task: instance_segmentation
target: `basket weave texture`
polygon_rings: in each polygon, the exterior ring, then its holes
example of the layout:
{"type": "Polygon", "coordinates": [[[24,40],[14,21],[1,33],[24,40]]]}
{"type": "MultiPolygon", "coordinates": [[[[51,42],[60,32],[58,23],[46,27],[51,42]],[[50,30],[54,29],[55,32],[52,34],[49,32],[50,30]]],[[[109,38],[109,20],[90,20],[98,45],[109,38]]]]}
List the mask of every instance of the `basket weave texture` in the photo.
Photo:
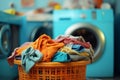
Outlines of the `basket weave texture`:
{"type": "Polygon", "coordinates": [[[20,64],[21,64],[21,61],[19,60],[14,60],[14,63],[18,65],[19,76],[19,80],[86,80],[86,67],[88,63],[89,65],[90,61],[83,61],[71,62],[67,63],[51,62],[40,62],[35,64],[34,67],[33,66],[29,73],[27,73],[25,72],[20,64]]]}

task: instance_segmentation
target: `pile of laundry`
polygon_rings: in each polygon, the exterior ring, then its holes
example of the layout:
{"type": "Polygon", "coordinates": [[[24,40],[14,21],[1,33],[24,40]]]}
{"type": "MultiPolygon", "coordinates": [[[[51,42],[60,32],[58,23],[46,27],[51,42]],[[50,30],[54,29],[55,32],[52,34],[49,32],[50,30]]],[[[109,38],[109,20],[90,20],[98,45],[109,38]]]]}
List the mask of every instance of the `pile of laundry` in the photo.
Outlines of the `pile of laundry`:
{"type": "Polygon", "coordinates": [[[21,60],[21,64],[24,70],[28,73],[33,66],[34,66],[36,62],[69,62],[76,61],[87,60],[91,60],[92,62],[92,58],[94,54],[94,52],[90,43],[89,42],[85,42],[84,38],[81,36],[77,37],[70,35],[61,35],[59,36],[55,39],[53,39],[49,36],[45,34],[41,35],[36,41],[32,42],[27,42],[22,45],[14,50],[11,56],[8,57],[8,63],[12,65],[14,61],[14,59],[21,60]]]}

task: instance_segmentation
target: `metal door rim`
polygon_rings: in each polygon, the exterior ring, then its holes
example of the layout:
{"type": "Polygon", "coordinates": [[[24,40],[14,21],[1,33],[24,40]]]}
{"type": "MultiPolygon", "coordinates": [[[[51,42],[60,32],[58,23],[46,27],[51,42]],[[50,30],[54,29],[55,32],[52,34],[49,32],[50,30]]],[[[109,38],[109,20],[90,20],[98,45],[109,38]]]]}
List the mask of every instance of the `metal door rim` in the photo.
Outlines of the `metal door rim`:
{"type": "Polygon", "coordinates": [[[97,33],[95,34],[99,43],[98,42],[98,47],[96,51],[95,52],[93,59],[93,62],[96,62],[103,54],[103,52],[105,44],[105,37],[102,31],[94,25],[89,23],[78,23],[74,24],[68,28],[65,32],[66,35],[72,35],[70,34],[78,29],[83,28],[87,28],[93,31],[95,32],[93,33],[97,33]]]}

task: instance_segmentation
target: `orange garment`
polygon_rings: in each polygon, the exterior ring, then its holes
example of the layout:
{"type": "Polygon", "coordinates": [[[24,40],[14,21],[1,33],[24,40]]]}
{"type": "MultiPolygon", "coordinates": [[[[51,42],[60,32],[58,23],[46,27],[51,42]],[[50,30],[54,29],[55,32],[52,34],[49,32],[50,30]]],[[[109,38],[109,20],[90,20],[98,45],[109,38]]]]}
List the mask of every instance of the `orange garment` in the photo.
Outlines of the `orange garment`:
{"type": "Polygon", "coordinates": [[[40,36],[36,41],[29,44],[30,45],[23,46],[18,49],[17,49],[16,53],[17,51],[17,55],[21,55],[22,51],[26,49],[31,46],[35,49],[39,50],[43,55],[43,57],[42,61],[48,61],[46,62],[51,61],[51,59],[58,50],[60,48],[64,46],[64,43],[58,43],[53,40],[48,36],[45,34],[44,34],[40,36]]]}
{"type": "Polygon", "coordinates": [[[101,6],[103,2],[103,0],[94,0],[96,8],[101,8],[101,6]]]}

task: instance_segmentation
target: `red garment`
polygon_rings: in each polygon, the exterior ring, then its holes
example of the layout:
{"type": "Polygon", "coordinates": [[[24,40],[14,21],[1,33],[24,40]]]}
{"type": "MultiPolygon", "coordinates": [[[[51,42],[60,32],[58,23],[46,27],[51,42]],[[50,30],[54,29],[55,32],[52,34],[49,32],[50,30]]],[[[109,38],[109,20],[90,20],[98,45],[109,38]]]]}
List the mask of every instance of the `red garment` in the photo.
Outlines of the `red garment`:
{"type": "Polygon", "coordinates": [[[83,42],[74,38],[70,38],[69,36],[61,36],[59,37],[55,40],[53,41],[58,42],[63,42],[65,45],[70,43],[77,44],[78,44],[86,48],[90,48],[90,43],[88,42],[83,42]]]}

